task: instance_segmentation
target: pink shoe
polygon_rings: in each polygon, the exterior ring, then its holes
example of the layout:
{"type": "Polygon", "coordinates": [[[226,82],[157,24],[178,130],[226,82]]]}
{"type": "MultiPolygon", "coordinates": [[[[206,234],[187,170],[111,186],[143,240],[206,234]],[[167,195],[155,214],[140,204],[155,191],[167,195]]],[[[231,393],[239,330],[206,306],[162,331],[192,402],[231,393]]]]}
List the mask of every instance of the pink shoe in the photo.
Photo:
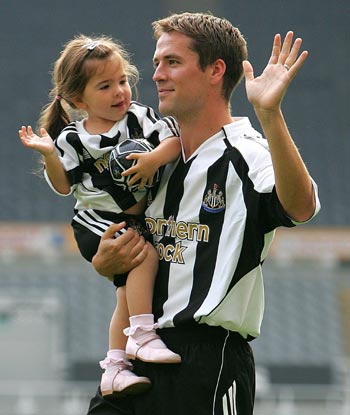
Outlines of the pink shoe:
{"type": "Polygon", "coordinates": [[[106,371],[102,374],[101,385],[101,392],[102,396],[111,395],[115,395],[118,397],[122,397],[126,395],[134,395],[147,391],[151,386],[151,381],[146,377],[140,377],[133,373],[130,369],[132,369],[132,364],[124,360],[117,361],[107,358],[105,360],[100,362],[100,366],[106,371]]]}
{"type": "MultiPolygon", "coordinates": [[[[131,334],[133,328],[129,328],[123,332],[129,336],[126,347],[126,357],[132,359],[138,359],[145,362],[160,363],[181,363],[181,356],[173,352],[169,349],[167,347],[161,339],[156,333],[154,329],[147,332],[136,338],[131,334]]],[[[133,332],[135,333],[137,329],[133,332]]]]}

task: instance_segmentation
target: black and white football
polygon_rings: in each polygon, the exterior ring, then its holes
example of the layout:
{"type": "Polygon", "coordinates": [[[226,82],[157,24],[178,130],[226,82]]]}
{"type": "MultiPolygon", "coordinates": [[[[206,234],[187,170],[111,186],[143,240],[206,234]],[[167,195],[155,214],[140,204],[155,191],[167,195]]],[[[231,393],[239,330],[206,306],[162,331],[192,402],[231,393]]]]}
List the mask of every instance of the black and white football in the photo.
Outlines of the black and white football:
{"type": "MultiPolygon", "coordinates": [[[[137,182],[130,187],[127,182],[132,176],[122,176],[121,174],[128,169],[136,164],[137,160],[129,160],[125,157],[132,153],[141,153],[153,151],[154,147],[147,139],[131,139],[129,138],[116,145],[110,153],[109,164],[110,173],[115,184],[121,187],[125,190],[127,189],[132,192],[138,191],[139,182],[137,182]]],[[[160,179],[160,173],[159,169],[154,176],[152,185],[144,186],[147,188],[153,187],[160,179]]]]}

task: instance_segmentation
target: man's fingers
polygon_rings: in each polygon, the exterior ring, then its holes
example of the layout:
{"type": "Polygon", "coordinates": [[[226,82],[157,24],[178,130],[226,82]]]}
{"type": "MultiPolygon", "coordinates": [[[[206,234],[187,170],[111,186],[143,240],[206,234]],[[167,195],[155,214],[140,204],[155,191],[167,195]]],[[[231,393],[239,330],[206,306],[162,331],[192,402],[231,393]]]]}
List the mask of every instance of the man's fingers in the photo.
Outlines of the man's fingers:
{"type": "Polygon", "coordinates": [[[268,63],[271,64],[276,64],[278,60],[281,50],[281,36],[280,34],[276,34],[274,37],[274,39],[272,49],[271,56],[268,63]]]}
{"type": "Polygon", "coordinates": [[[278,60],[279,63],[284,64],[286,60],[290,54],[294,33],[292,31],[288,31],[286,35],[285,36],[280,54],[278,60]]]}
{"type": "Polygon", "coordinates": [[[107,229],[103,234],[101,238],[102,239],[104,240],[114,238],[115,233],[120,231],[120,230],[126,226],[126,223],[124,222],[120,222],[122,223],[114,224],[110,225],[107,229]]]}
{"type": "Polygon", "coordinates": [[[244,75],[247,81],[250,81],[254,79],[254,73],[253,68],[250,62],[246,60],[244,62],[243,60],[243,65],[244,75]]]}

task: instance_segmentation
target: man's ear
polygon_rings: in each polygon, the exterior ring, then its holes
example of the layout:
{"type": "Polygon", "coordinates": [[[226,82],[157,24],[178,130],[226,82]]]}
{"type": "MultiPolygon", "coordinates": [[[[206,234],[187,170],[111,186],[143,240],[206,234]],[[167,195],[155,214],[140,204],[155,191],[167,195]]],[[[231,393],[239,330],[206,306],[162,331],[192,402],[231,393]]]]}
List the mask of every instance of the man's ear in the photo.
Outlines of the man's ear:
{"type": "Polygon", "coordinates": [[[223,59],[218,59],[210,66],[212,66],[212,70],[211,74],[212,82],[216,83],[221,81],[223,78],[226,71],[226,65],[223,59]]]}

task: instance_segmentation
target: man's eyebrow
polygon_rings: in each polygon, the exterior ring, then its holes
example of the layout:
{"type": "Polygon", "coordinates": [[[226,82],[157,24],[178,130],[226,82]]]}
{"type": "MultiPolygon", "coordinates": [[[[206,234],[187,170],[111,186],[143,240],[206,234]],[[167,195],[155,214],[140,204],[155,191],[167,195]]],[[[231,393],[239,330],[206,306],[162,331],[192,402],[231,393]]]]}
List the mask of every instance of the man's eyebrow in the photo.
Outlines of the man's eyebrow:
{"type": "MultiPolygon", "coordinates": [[[[167,55],[166,55],[162,57],[163,60],[178,59],[180,59],[180,56],[176,54],[172,53],[167,55]]],[[[159,58],[158,57],[154,57],[152,62],[159,61],[159,58]]]]}

